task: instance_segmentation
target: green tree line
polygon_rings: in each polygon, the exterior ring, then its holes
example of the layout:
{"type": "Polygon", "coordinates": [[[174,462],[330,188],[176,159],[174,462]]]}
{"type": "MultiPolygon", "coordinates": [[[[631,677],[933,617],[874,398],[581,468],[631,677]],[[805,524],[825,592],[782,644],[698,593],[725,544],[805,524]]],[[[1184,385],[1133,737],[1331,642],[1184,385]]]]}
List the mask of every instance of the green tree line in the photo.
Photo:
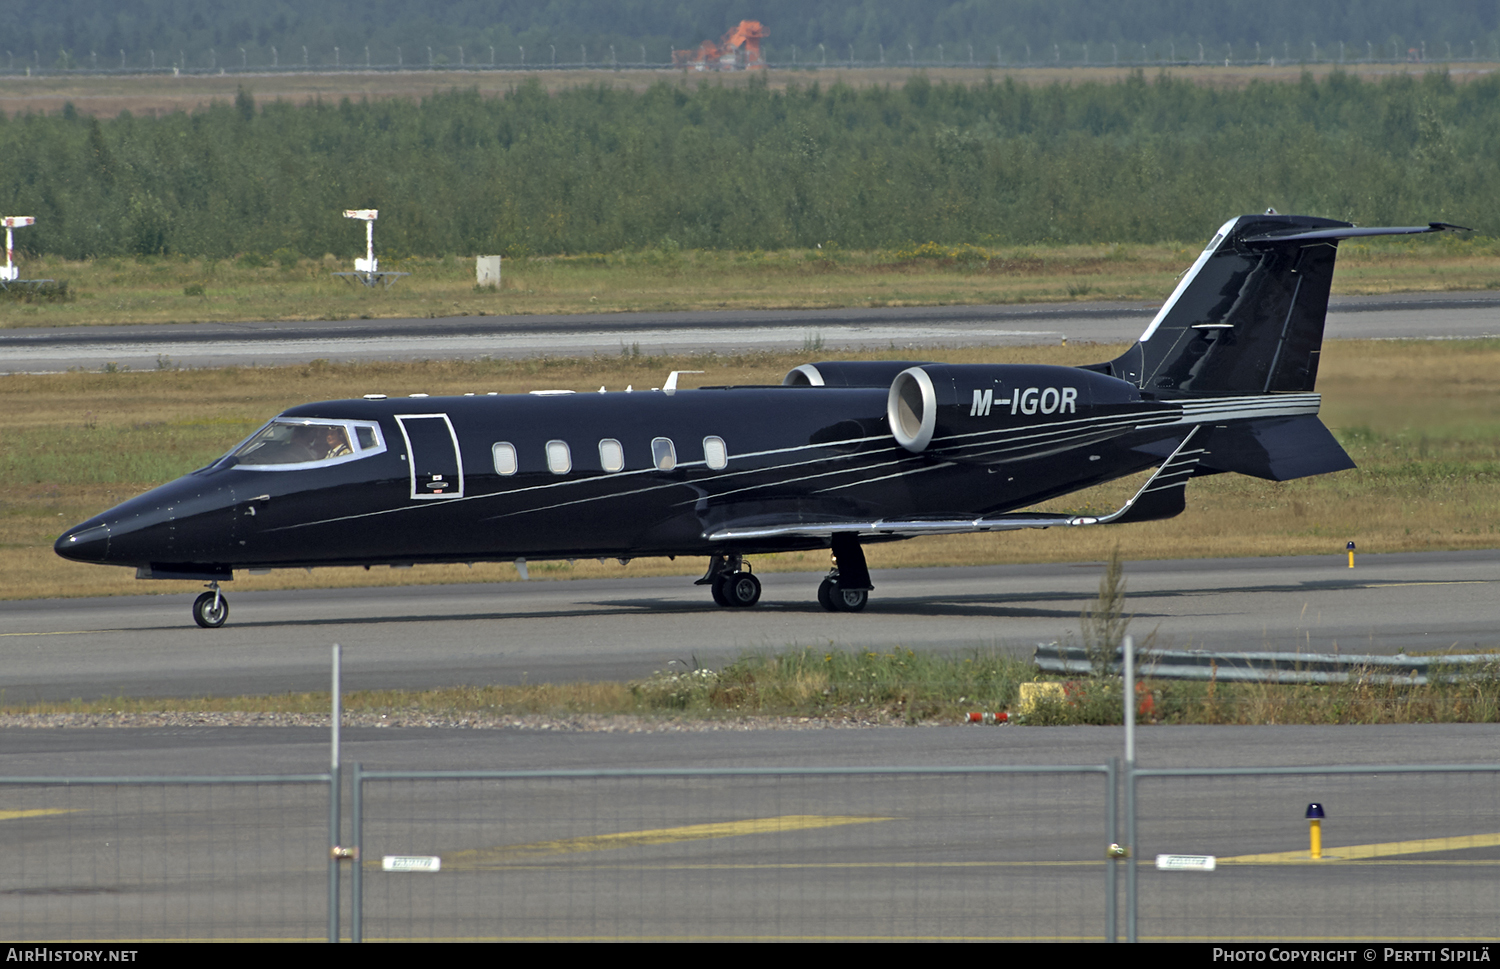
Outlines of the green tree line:
{"type": "Polygon", "coordinates": [[[1093,62],[1177,59],[1219,58],[1334,58],[1342,41],[1350,58],[1405,56],[1406,49],[1428,44],[1428,58],[1495,56],[1500,33],[1500,6],[1492,0],[1260,0],[1254,3],[1219,0],[827,0],[812,5],[801,0],[547,0],[256,0],[246,3],[210,4],[197,0],[51,0],[0,4],[0,69],[120,67],[172,66],[201,69],[303,65],[363,64],[367,47],[373,64],[427,65],[518,63],[524,46],[529,64],[564,63],[667,63],[671,50],[718,37],[742,19],[758,19],[769,29],[768,52],[775,61],[788,62],[798,46],[801,64],[817,59],[904,60],[964,62],[973,54],[979,64],[1080,59],[1089,43],[1093,62]]]}
{"type": "Polygon", "coordinates": [[[971,86],[935,84],[918,75],[901,87],[793,86],[660,83],[641,93],[599,85],[549,95],[533,81],[495,98],[458,90],[423,100],[258,105],[250,93],[195,113],[98,121],[72,112],[0,119],[0,208],[39,219],[17,239],[24,247],[71,257],[163,253],[224,257],[249,252],[353,255],[364,235],[340,214],[347,208],[380,208],[377,243],[388,254],[573,253],[668,247],[759,249],[829,245],[870,249],[928,240],[990,244],[1197,239],[1233,214],[1276,209],[1386,225],[1448,220],[1494,234],[1500,221],[1500,76],[1458,84],[1441,72],[1365,82],[1343,74],[1227,90],[1139,72],[1122,82],[1033,87],[1002,80],[971,86]]]}

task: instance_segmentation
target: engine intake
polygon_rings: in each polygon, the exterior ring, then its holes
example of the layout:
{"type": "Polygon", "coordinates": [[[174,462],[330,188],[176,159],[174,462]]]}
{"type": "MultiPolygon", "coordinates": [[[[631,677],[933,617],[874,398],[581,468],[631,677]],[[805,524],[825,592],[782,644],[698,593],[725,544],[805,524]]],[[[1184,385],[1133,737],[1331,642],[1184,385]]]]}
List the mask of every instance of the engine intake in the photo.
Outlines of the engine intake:
{"type": "Polygon", "coordinates": [[[888,397],[887,412],[888,423],[897,442],[910,451],[919,453],[925,450],[932,440],[937,427],[938,399],[936,389],[930,376],[922,367],[912,367],[899,373],[891,383],[888,397]]]}

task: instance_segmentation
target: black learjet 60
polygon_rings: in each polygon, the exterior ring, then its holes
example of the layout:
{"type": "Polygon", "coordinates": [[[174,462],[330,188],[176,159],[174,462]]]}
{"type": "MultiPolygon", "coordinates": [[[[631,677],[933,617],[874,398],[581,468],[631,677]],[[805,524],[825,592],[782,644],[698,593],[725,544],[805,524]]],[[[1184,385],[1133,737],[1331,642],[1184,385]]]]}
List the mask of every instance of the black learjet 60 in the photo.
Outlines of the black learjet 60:
{"type": "Polygon", "coordinates": [[[655,391],[358,399],[307,404],[289,409],[215,462],[69,529],[54,546],[67,559],[136,568],[139,578],[207,581],[192,614],[201,627],[220,626],[228,613],[219,585],[241,569],[518,560],[697,555],[710,559],[703,583],[722,607],[752,607],[761,595],[747,555],[831,547],[834,565],[818,589],[819,602],[831,611],[860,611],[872,587],[861,545],[933,534],[1097,525],[1166,519],[1182,511],[1189,478],[1228,471],[1280,481],[1346,469],[1354,464],[1317,417],[1321,397],[1313,392],[1338,241],[1352,237],[1432,232],[1459,227],[1357,228],[1341,221],[1271,214],[1233,218],[1220,228],[1136,343],[1116,360],[1084,367],[868,362],[809,363],[790,371],[780,386],[677,389],[675,374],[655,391]],[[1124,507],[1100,518],[1026,512],[1033,504],[1153,467],[1159,469],[1124,507]]]}

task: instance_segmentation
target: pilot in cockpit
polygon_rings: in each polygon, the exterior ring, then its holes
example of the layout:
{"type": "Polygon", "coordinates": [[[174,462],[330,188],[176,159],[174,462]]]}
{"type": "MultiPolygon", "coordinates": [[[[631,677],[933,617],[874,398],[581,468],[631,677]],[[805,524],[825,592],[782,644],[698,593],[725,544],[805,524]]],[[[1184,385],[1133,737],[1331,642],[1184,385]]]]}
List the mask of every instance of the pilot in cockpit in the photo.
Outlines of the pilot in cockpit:
{"type": "Polygon", "coordinates": [[[346,430],[342,427],[336,426],[328,426],[324,429],[324,452],[322,456],[325,459],[348,455],[353,453],[349,443],[346,430]]]}

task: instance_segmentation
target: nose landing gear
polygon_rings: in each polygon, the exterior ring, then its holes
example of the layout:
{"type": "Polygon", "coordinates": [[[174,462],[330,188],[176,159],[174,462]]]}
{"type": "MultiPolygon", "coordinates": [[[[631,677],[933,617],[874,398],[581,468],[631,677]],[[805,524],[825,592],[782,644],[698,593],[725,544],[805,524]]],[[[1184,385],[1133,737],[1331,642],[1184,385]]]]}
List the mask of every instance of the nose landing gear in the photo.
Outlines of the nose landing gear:
{"type": "Polygon", "coordinates": [[[227,601],[220,592],[219,583],[215,581],[208,584],[210,591],[200,594],[194,602],[192,608],[192,615],[197,625],[203,628],[217,628],[222,626],[227,619],[228,611],[227,601]]]}

